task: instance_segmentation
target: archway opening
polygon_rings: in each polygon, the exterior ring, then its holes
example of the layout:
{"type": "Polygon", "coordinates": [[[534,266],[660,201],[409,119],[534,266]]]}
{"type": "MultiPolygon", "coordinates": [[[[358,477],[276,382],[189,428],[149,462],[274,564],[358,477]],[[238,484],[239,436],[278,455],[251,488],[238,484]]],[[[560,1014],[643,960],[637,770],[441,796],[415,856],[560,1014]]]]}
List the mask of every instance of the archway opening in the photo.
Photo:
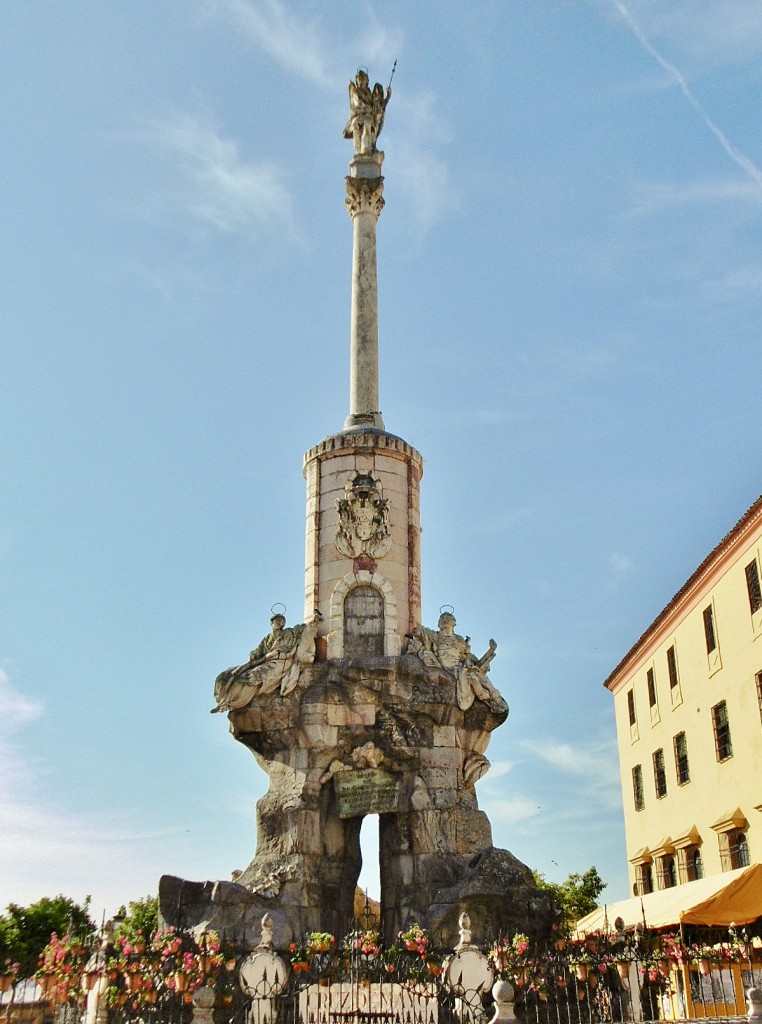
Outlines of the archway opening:
{"type": "Polygon", "coordinates": [[[380,902],[381,889],[380,872],[380,852],[379,825],[380,819],[378,814],[366,814],[363,820],[360,835],[360,845],[362,861],[361,869],[357,884],[364,894],[367,893],[369,900],[380,902]]]}

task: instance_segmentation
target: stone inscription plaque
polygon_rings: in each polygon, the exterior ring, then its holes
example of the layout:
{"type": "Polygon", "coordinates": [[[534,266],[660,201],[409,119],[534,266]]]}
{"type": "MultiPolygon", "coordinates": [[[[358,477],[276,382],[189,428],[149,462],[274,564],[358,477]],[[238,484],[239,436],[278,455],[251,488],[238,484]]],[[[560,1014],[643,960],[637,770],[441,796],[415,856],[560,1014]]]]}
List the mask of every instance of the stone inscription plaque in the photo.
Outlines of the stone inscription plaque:
{"type": "Polygon", "coordinates": [[[378,768],[339,771],[334,777],[334,785],[339,807],[339,816],[343,819],[374,813],[389,813],[398,811],[400,781],[398,777],[378,768]]]}

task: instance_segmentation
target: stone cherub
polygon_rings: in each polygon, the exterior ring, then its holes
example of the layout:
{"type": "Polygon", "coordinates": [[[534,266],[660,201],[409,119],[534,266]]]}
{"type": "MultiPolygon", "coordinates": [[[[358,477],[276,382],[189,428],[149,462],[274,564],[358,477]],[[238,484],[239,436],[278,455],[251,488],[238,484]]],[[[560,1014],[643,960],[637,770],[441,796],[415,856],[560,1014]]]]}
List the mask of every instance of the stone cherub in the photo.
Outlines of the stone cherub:
{"type": "Polygon", "coordinates": [[[456,620],[451,612],[443,612],[439,618],[437,631],[418,625],[408,640],[407,653],[417,655],[428,668],[443,671],[455,677],[457,701],[460,710],[468,710],[476,699],[483,701],[497,714],[507,713],[509,707],[486,675],[489,665],[496,653],[497,643],[491,639],[488,650],[480,659],[473,655],[468,638],[460,636],[454,632],[456,620]]]}
{"type": "Polygon", "coordinates": [[[356,155],[370,154],[376,151],[376,141],[382,130],[386,107],[391,96],[391,87],[388,87],[385,94],[382,84],[377,83],[370,90],[368,74],[362,69],[358,69],[355,81],[349,83],[350,117],[344,129],[344,138],[353,140],[356,155]]]}
{"type": "Polygon", "coordinates": [[[243,665],[226,670],[219,674],[215,682],[214,693],[217,704],[211,713],[241,709],[257,696],[271,694],[279,688],[282,696],[286,696],[293,691],[297,684],[301,667],[313,663],[315,656],[315,639],[322,616],[316,609],[312,621],[287,628],[285,616],[279,613],[274,614],[270,620],[271,630],[250,653],[249,660],[243,665]]]}

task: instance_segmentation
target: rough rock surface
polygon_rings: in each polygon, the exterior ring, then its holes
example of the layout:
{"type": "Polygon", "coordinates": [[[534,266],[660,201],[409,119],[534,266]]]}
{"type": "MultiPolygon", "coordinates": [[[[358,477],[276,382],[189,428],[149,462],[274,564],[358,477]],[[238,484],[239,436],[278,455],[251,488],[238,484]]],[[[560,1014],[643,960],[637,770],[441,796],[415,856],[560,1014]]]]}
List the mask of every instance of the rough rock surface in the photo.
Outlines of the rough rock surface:
{"type": "Polygon", "coordinates": [[[353,899],[360,866],[360,827],[365,813],[379,813],[383,933],[388,941],[414,920],[428,927],[449,944],[457,935],[457,915],[469,911],[476,941],[517,930],[530,933],[546,927],[552,915],[547,900],[534,885],[530,871],[506,851],[493,848],[490,823],[477,804],[474,784],[489,767],[485,754],[491,731],[504,721],[508,712],[476,699],[465,711],[459,707],[452,674],[425,666],[418,657],[403,655],[318,662],[302,667],[297,685],[291,693],[260,695],[247,706],[228,713],[232,735],[250,749],[269,777],[271,787],[257,805],[257,847],[254,859],[236,882],[192,883],[165,876],[160,883],[160,913],[165,924],[215,928],[243,946],[257,938],[260,919],[268,911],[274,919],[276,945],[283,946],[306,931],[346,932],[353,915],[353,899]]]}

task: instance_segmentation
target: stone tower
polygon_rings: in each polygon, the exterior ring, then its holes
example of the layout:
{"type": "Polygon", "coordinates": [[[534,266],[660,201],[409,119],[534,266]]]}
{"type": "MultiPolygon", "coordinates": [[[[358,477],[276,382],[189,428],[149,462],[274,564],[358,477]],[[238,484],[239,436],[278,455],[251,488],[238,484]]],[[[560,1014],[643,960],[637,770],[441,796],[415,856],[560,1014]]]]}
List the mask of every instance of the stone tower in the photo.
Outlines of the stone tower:
{"type": "Polygon", "coordinates": [[[279,945],[315,929],[341,934],[349,928],[360,865],[360,827],[366,814],[379,814],[382,925],[387,942],[414,920],[438,932],[444,942],[456,938],[458,914],[467,909],[484,939],[513,930],[533,931],[548,920],[548,906],[526,867],[505,851],[493,848],[490,823],[477,804],[474,784],[490,767],[485,754],[491,731],[506,721],[508,707],[487,676],[496,645],[478,658],[455,629],[454,615],[444,612],[435,630],[420,624],[420,454],[402,439],[386,431],[379,407],[376,227],[383,205],[382,153],[376,148],[390,94],[360,71],[350,86],[350,118],[343,134],[354,143],[345,201],[353,226],[349,413],[342,430],[310,449],[304,457],[307,502],[304,624],[288,627],[283,616],[273,615],[271,629],[244,664],[221,673],[215,684],[216,711],[227,712],[232,735],[249,748],[270,779],[270,789],[257,805],[257,848],[253,861],[235,882],[196,883],[165,876],[160,883],[160,913],[167,924],[212,926],[246,944],[264,910],[272,916],[279,945]]]}

